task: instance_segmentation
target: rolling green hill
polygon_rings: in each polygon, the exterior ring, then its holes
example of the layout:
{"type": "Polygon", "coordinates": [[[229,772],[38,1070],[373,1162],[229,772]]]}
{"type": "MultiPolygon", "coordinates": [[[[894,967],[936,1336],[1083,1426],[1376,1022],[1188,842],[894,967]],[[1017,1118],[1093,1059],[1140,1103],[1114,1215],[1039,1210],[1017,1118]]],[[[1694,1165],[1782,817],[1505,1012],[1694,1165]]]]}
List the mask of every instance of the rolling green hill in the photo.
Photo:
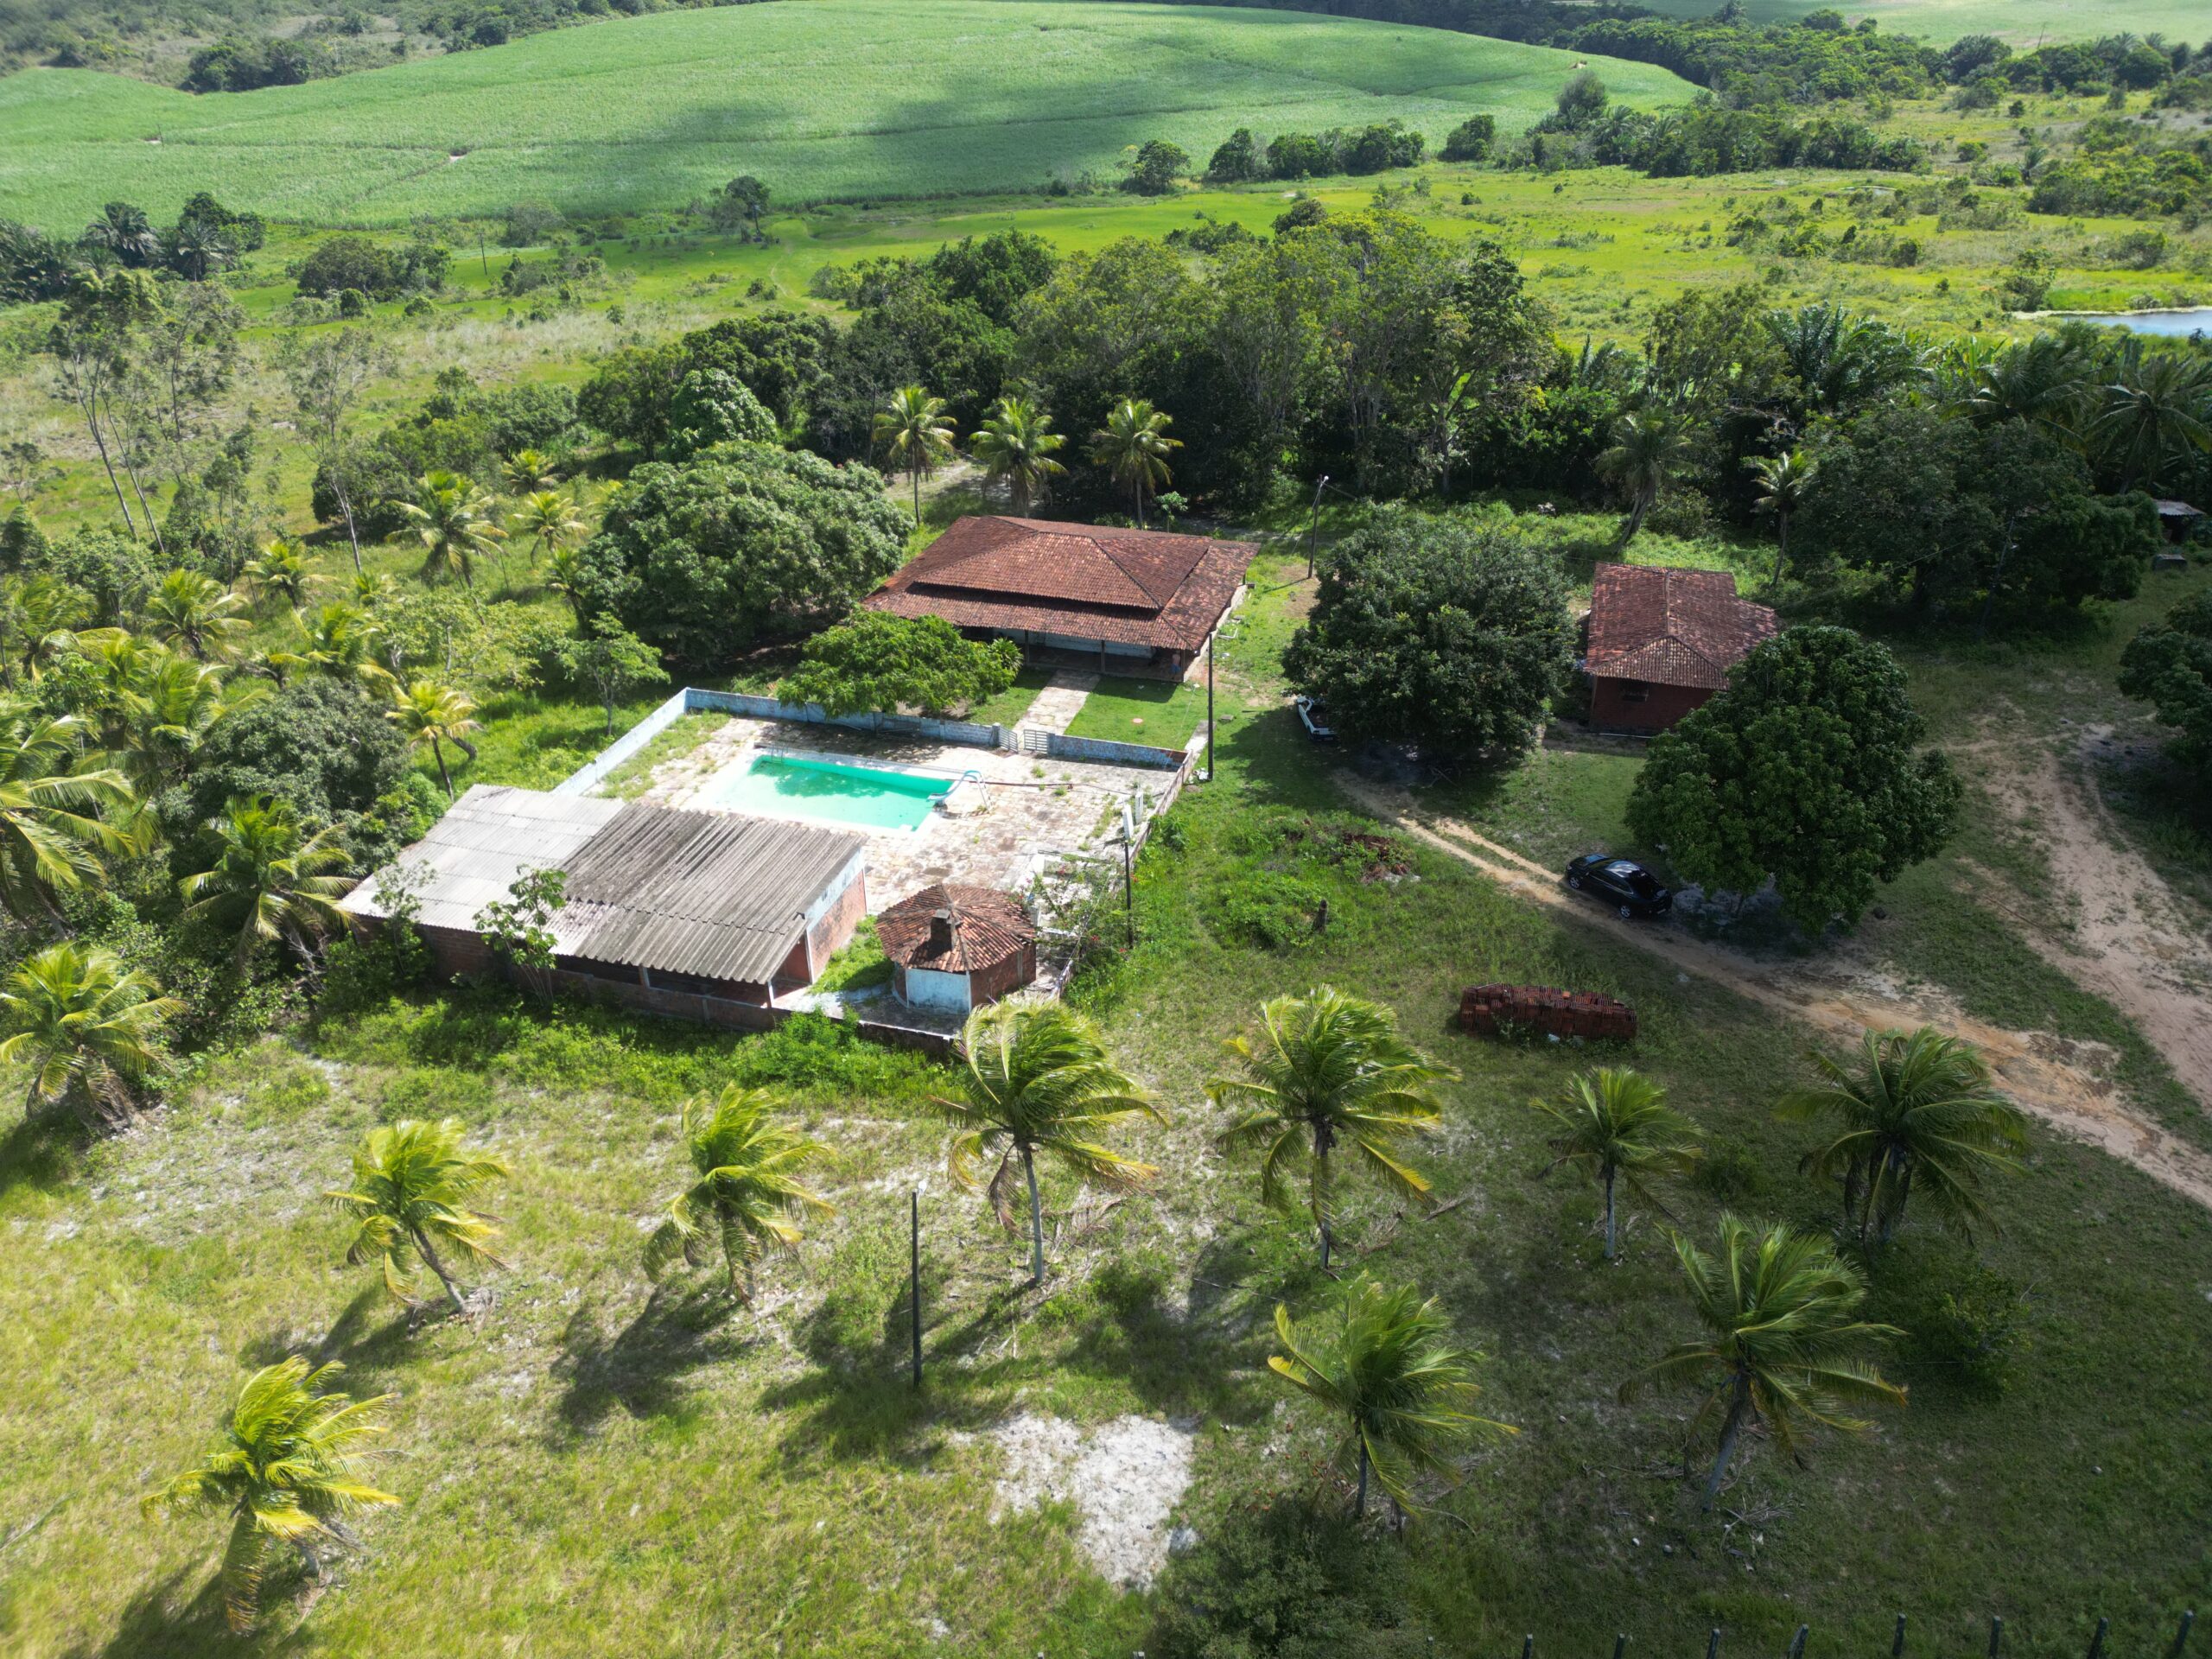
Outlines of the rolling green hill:
{"type": "MultiPolygon", "coordinates": [[[[781,0],[778,3],[669,14],[547,33],[497,48],[285,88],[198,97],[98,73],[41,69],[0,79],[0,215],[70,229],[118,196],[164,215],[197,188],[270,214],[325,223],[394,224],[416,215],[490,213],[529,198],[580,212],[675,207],[744,171],[767,179],[781,200],[918,195],[1015,188],[1112,168],[1126,147],[1155,136],[1173,138],[1200,158],[1238,124],[1268,134],[1401,118],[1437,142],[1468,112],[1491,111],[1511,131],[1544,113],[1576,60],[1566,53],[1432,30],[1281,12],[975,0],[781,0]]],[[[1596,60],[1616,98],[1655,104],[1688,96],[1687,84],[1651,66],[1596,60]]]]}
{"type": "MultiPolygon", "coordinates": [[[[2212,36],[2212,8],[2202,0],[1744,0],[1747,16],[1757,22],[1787,22],[1832,5],[1853,20],[1872,17],[1885,32],[1920,36],[1940,45],[1969,34],[1993,34],[2024,48],[2043,41],[2086,39],[2121,33],[2164,33],[2168,38],[2196,43],[2212,36]]],[[[1715,0],[1637,0],[1653,10],[1684,18],[1708,16],[1717,9],[1715,0]]]]}

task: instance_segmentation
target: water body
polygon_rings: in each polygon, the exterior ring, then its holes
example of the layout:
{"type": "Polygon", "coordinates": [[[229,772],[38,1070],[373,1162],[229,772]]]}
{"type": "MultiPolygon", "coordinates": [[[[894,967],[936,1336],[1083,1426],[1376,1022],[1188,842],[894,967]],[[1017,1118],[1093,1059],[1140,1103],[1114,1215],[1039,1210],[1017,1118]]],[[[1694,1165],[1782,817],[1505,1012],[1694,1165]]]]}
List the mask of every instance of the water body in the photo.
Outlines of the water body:
{"type": "Polygon", "coordinates": [[[2117,314],[2056,314],[2059,317],[2081,320],[2099,325],[2125,328],[2133,332],[2165,336],[2187,336],[2201,333],[2212,335],[2212,306],[2183,309],[2153,310],[2117,314]]]}

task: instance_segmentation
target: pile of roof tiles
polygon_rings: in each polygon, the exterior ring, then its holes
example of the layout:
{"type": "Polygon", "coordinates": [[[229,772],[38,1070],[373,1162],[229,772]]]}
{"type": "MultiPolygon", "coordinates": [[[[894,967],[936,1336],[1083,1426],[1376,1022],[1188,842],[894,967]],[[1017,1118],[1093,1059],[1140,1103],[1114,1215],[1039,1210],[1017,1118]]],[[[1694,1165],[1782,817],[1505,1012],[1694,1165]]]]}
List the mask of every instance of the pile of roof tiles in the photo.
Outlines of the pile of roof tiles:
{"type": "Polygon", "coordinates": [[[1497,1035],[1503,1032],[1544,1033],[1556,1037],[1633,1041],[1637,1034],[1637,1017],[1631,1007],[1604,994],[1573,992],[1543,987],[1492,984],[1466,988],[1462,995],[1459,1017],[1461,1028],[1482,1035],[1497,1035]]]}

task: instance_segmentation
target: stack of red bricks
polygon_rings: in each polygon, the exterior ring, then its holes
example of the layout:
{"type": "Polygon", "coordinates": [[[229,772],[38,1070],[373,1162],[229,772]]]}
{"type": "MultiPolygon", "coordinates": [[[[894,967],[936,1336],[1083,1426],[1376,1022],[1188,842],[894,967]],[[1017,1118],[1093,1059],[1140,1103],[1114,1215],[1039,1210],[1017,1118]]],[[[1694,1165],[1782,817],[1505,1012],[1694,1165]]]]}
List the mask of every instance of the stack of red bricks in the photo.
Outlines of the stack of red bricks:
{"type": "Polygon", "coordinates": [[[1462,994],[1459,1020],[1464,1030],[1491,1036],[1507,1027],[1546,1033],[1557,1036],[1632,1041],[1637,1034],[1637,1015],[1630,1006],[1602,994],[1571,992],[1553,988],[1494,984],[1469,987],[1462,994]]]}

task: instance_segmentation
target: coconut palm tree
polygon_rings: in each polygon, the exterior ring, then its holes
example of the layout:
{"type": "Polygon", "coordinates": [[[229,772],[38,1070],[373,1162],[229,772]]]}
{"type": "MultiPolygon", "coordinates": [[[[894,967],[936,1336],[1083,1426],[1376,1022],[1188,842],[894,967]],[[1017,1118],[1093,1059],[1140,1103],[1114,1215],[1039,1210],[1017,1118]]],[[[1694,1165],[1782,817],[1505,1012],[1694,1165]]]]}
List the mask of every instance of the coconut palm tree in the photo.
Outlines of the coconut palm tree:
{"type": "Polygon", "coordinates": [[[213,272],[231,263],[237,257],[237,245],[219,228],[200,218],[188,218],[181,220],[173,232],[174,257],[181,273],[194,282],[206,282],[213,272]]]}
{"type": "Polygon", "coordinates": [[[2057,334],[2039,334],[2026,341],[1997,348],[1973,365],[1966,378],[1962,408],[1979,425],[1993,425],[2016,418],[2041,427],[2073,447],[2080,447],[2083,411],[2089,390],[2083,356],[2074,343],[2057,334]]]}
{"type": "Polygon", "coordinates": [[[946,416],[947,403],[916,384],[895,390],[874,419],[873,440],[898,469],[906,473],[913,489],[913,514],[919,524],[918,486],[923,477],[932,474],[953,453],[955,425],[946,416]]]}
{"type": "Polygon", "coordinates": [[[411,749],[429,746],[449,800],[456,795],[442,746],[450,741],[473,761],[478,752],[466,734],[480,729],[473,701],[455,689],[433,679],[417,678],[400,692],[386,716],[399,728],[411,749]]]}
{"type": "Polygon", "coordinates": [[[226,654],[230,641],[251,629],[245,601],[213,578],[194,571],[176,569],[167,575],[144,604],[147,631],[157,640],[200,660],[226,654]]]}
{"type": "Polygon", "coordinates": [[[551,554],[578,543],[588,533],[589,526],[569,497],[553,489],[539,489],[522,496],[508,522],[512,534],[527,538],[531,548],[531,565],[534,569],[540,554],[551,554]]]}
{"type": "Polygon", "coordinates": [[[705,1265],[713,1237],[718,1239],[731,1294],[750,1301],[754,1264],[771,1248],[794,1249],[803,1236],[796,1218],[804,1213],[834,1214],[834,1206],[794,1179],[800,1172],[831,1155],[830,1147],[774,1121],[766,1093],[731,1084],[714,1101],[693,1099],[683,1109],[682,1124],[687,1150],[700,1179],[671,1202],[667,1217],[646,1240],[644,1255],[646,1274],[656,1282],[678,1260],[694,1268],[705,1265]]]}
{"type": "Polygon", "coordinates": [[[294,671],[362,681],[373,686],[388,685],[391,676],[373,657],[382,631],[362,607],[343,601],[330,601],[316,607],[313,614],[301,617],[302,637],[296,651],[270,653],[266,664],[280,682],[294,671]]]}
{"type": "Polygon", "coordinates": [[[124,818],[138,805],[124,773],[111,766],[91,766],[84,752],[86,723],[76,715],[49,719],[22,713],[0,722],[0,905],[19,921],[54,914],[53,894],[76,889],[101,871],[98,853],[130,851],[133,841],[102,814],[124,818]]]}
{"type": "Polygon", "coordinates": [[[213,867],[182,879],[179,887],[188,917],[237,931],[236,961],[242,968],[257,944],[281,940],[305,963],[312,961],[312,942],[346,927],[346,916],[337,902],[353,885],[341,872],[351,861],[335,825],[304,835],[296,808],[267,794],[232,802],[206,826],[218,849],[213,867]]]}
{"type": "Polygon", "coordinates": [[[491,501],[472,480],[449,472],[435,470],[418,479],[416,499],[391,503],[413,523],[416,537],[426,551],[424,577],[434,581],[447,574],[457,575],[473,596],[474,566],[478,557],[491,555],[507,533],[491,521],[491,501]]]}
{"type": "Polygon", "coordinates": [[[1269,1207],[1289,1211],[1294,1165],[1305,1162],[1306,1203],[1319,1234],[1321,1267],[1330,1268],[1337,1203],[1334,1154],[1341,1147],[1355,1164],[1409,1198],[1427,1193],[1429,1182],[1396,1155],[1399,1142],[1437,1129],[1440,1118],[1433,1086],[1459,1074],[1431,1062],[1402,1038],[1391,1011],[1324,985],[1302,998],[1281,996],[1262,1005],[1258,1031],[1233,1038],[1224,1046],[1240,1063],[1237,1075],[1211,1079],[1205,1087],[1215,1105],[1247,1108],[1247,1114],[1218,1137],[1219,1147],[1229,1154],[1262,1148],[1262,1197],[1269,1207]]]}
{"type": "Polygon", "coordinates": [[[1268,1357],[1270,1369],[1345,1421],[1350,1430],[1357,1468],[1354,1515],[1364,1516],[1370,1477],[1401,1509],[1412,1509],[1411,1482],[1421,1471],[1452,1477],[1451,1452],[1475,1435],[1497,1436],[1516,1432],[1508,1426],[1476,1416],[1465,1408],[1479,1393],[1472,1376],[1479,1355],[1453,1344],[1450,1325],[1433,1300],[1422,1300],[1411,1287],[1386,1287],[1363,1276],[1344,1286],[1338,1297],[1335,1319],[1325,1332],[1303,1340],[1283,1304],[1275,1308],[1275,1329],[1283,1353],[1268,1357]]]}
{"type": "Polygon", "coordinates": [[[264,606],[280,606],[296,612],[303,606],[317,581],[308,563],[305,548],[301,543],[278,537],[266,544],[258,556],[246,563],[243,574],[249,588],[264,606]]]}
{"type": "Polygon", "coordinates": [[[1993,1087],[1987,1065],[1969,1045],[1925,1026],[1912,1033],[1867,1033],[1855,1069],[1822,1052],[1812,1056],[1822,1083],[1784,1096],[1777,1115],[1789,1121],[1831,1120],[1839,1133],[1805,1157],[1803,1167],[1819,1179],[1842,1178],[1845,1226],[1854,1228],[1860,1243],[1888,1243],[1916,1190],[1947,1225],[1969,1236],[1975,1224],[1995,1224],[1976,1192],[1985,1174],[2017,1170],[2025,1141],[2024,1117],[1993,1087]]]}
{"type": "Polygon", "coordinates": [[[1157,1173],[1087,1137],[1139,1116],[1166,1121],[1140,1085],[1114,1065],[1093,1022],[1060,1002],[1015,997],[974,1010],[960,1039],[962,1098],[938,1098],[931,1103],[959,1129],[950,1148],[947,1168],[956,1182],[971,1191],[982,1185],[1008,1231],[1018,1228],[1013,1197],[1017,1176],[1027,1183],[1032,1252],[1032,1286],[1041,1285],[1045,1274],[1041,1208],[1036,1171],[1038,1156],[1050,1156],[1082,1178],[1116,1190],[1135,1187],[1157,1173]],[[980,1179],[981,1163],[994,1155],[997,1160],[987,1183],[980,1179]]]}
{"type": "Polygon", "coordinates": [[[1145,501],[1173,480],[1168,457],[1181,442],[1166,435],[1173,418],[1144,399],[1124,398],[1109,411],[1103,427],[1093,433],[1090,454],[1094,462],[1105,467],[1115,481],[1131,488],[1138,524],[1143,527],[1145,501]]]}
{"type": "Polygon", "coordinates": [[[548,562],[545,586],[549,590],[561,594],[569,606],[573,615],[580,628],[585,619],[585,601],[581,594],[587,574],[581,548],[574,546],[557,546],[551,550],[548,562]]]}
{"type": "Polygon", "coordinates": [[[67,940],[31,954],[0,985],[0,1027],[9,1033],[0,1043],[0,1062],[23,1065],[32,1074],[25,1109],[73,1095],[84,1106],[115,1119],[129,1110],[135,1085],[162,1070],[161,1027],[184,1007],[179,1000],[161,996],[159,985],[142,970],[126,969],[114,951],[67,940]]]}
{"type": "Polygon", "coordinates": [[[1777,588],[1786,571],[1789,522],[1807,500],[1817,472],[1817,461],[1806,451],[1798,448],[1775,457],[1750,457],[1745,461],[1760,493],[1754,500],[1755,510],[1775,518],[1777,532],[1777,555],[1770,584],[1777,588]]]}
{"type": "Polygon", "coordinates": [[[1065,436],[1049,430],[1049,416],[1040,406],[1011,393],[1000,399],[971,440],[970,449],[984,466],[988,480],[1006,484],[1015,514],[1022,517],[1050,494],[1050,480],[1065,474],[1066,467],[1052,455],[1065,446],[1065,436]]]}
{"type": "Polygon", "coordinates": [[[550,457],[537,449],[527,448],[518,451],[505,460],[502,467],[502,475],[509,494],[518,497],[554,490],[562,480],[550,457]]]}
{"type": "Polygon", "coordinates": [[[1637,1196],[1649,1197],[1643,1183],[1651,1176],[1685,1171],[1695,1162],[1700,1130],[1689,1119],[1665,1104],[1662,1087],[1629,1068],[1601,1068],[1571,1079],[1560,1101],[1531,1103],[1552,1119],[1560,1131],[1548,1141],[1556,1157],[1551,1168],[1570,1166],[1588,1175],[1602,1190],[1605,1210],[1605,1255],[1609,1262],[1617,1256],[1616,1187],[1622,1184],[1637,1196]]]}
{"type": "Polygon", "coordinates": [[[359,1224],[345,1257],[348,1266],[378,1262],[389,1293],[404,1304],[413,1306],[421,1274],[416,1262],[428,1266],[442,1284],[457,1313],[467,1309],[438,1249],[442,1245],[470,1261],[504,1267],[488,1246],[499,1232],[495,1219],[467,1207],[480,1189],[510,1173],[503,1162],[464,1148],[465,1125],[450,1117],[435,1123],[409,1118],[371,1130],[353,1155],[353,1185],[325,1195],[359,1224]]]}
{"type": "Polygon", "coordinates": [[[126,267],[137,268],[150,264],[161,251],[160,238],[143,209],[124,201],[107,202],[100,217],[91,221],[79,238],[80,245],[91,251],[110,255],[126,267]]]}
{"type": "Polygon", "coordinates": [[[145,666],[137,683],[137,695],[124,712],[120,734],[111,747],[118,753],[122,767],[143,797],[149,797],[188,774],[206,734],[219,719],[250,700],[251,694],[233,695],[222,669],[163,651],[145,666]]]}
{"type": "Polygon", "coordinates": [[[1704,1487],[1703,1507],[1711,1508],[1746,1428],[1764,1424],[1786,1452],[1809,1425],[1859,1432],[1871,1425],[1845,1414],[1850,1407],[1869,1403],[1903,1404],[1905,1395],[1858,1355],[1872,1343],[1897,1334],[1894,1327],[1862,1321],[1856,1316],[1866,1295],[1865,1280],[1824,1241],[1777,1223],[1761,1230],[1726,1212],[1719,1223],[1722,1255],[1718,1262],[1678,1233],[1672,1239],[1696,1311],[1707,1332],[1703,1338],[1675,1346],[1656,1366],[1622,1386],[1624,1402],[1649,1384],[1705,1390],[1697,1421],[1719,1427],[1717,1452],[1704,1487]]]}
{"type": "Polygon", "coordinates": [[[2143,353],[2139,342],[2131,342],[2112,381],[2100,390],[2087,435],[2103,464],[2119,474],[2125,488],[2155,487],[2170,465],[2192,451],[2212,449],[2212,366],[2173,353],[2143,353]]]}
{"type": "Polygon", "coordinates": [[[315,1369],[296,1355],[257,1372],[244,1386],[220,1444],[195,1467],[178,1475],[142,1500],[148,1510],[221,1511],[232,1518],[221,1570],[226,1618],[233,1633],[249,1633],[257,1621],[261,1582],[272,1548],[289,1545],[319,1580],[322,1567],[315,1547],[323,1538],[352,1543],[344,1516],[367,1505],[397,1504],[399,1499],[359,1479],[361,1442],[384,1431],[373,1414],[391,1395],[357,1402],[327,1386],[345,1368],[336,1361],[315,1369]]]}
{"type": "Polygon", "coordinates": [[[1633,540],[1656,500],[1687,457],[1689,444],[1672,416],[1662,410],[1649,410],[1622,416],[1614,429],[1612,445],[1597,458],[1597,471],[1628,501],[1630,511],[1619,531],[1617,545],[1624,549],[1633,540]]]}

